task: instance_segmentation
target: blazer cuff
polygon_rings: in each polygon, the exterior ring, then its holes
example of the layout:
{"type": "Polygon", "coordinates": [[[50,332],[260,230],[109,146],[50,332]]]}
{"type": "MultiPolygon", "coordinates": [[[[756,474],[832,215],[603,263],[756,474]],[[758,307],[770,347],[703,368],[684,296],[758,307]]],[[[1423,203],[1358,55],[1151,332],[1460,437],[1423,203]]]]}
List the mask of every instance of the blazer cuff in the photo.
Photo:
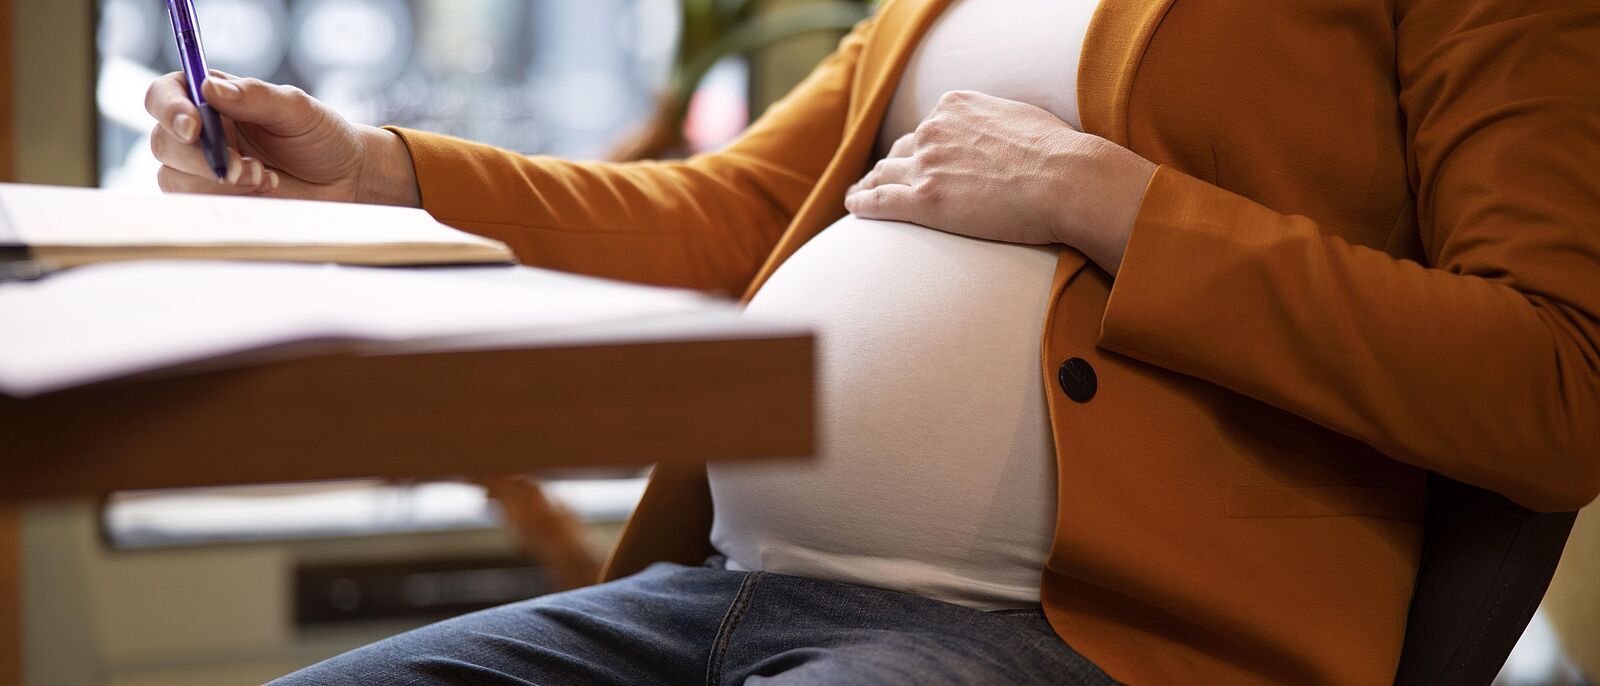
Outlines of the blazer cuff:
{"type": "Polygon", "coordinates": [[[497,214],[495,203],[485,201],[496,189],[477,182],[505,175],[503,170],[493,169],[495,161],[508,153],[490,146],[444,135],[384,125],[385,130],[395,133],[407,147],[413,163],[423,208],[443,223],[471,223],[504,224],[506,220],[497,214]],[[476,185],[478,193],[462,192],[476,185]]]}
{"type": "Polygon", "coordinates": [[[1248,199],[1163,165],[1159,167],[1148,185],[1103,315],[1099,344],[1102,348],[1156,362],[1176,362],[1193,357],[1197,342],[1206,340],[1212,327],[1240,325],[1237,309],[1262,295],[1229,292],[1238,280],[1229,276],[1253,270],[1272,237],[1260,235],[1282,224],[1283,216],[1248,199]]]}

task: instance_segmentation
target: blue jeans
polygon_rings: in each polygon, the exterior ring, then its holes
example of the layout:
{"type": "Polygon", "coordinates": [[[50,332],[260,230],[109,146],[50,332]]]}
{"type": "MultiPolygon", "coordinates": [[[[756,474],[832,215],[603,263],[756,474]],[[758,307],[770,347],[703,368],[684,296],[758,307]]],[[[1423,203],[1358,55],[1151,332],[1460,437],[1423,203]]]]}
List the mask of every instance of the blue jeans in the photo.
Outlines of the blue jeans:
{"type": "Polygon", "coordinates": [[[1113,684],[1110,678],[1057,637],[1039,609],[987,612],[902,593],[772,573],[728,571],[719,557],[698,568],[659,563],[636,575],[597,586],[541,597],[444,621],[352,651],[273,682],[272,686],[355,684],[374,686],[466,685],[645,684],[1113,684]]]}

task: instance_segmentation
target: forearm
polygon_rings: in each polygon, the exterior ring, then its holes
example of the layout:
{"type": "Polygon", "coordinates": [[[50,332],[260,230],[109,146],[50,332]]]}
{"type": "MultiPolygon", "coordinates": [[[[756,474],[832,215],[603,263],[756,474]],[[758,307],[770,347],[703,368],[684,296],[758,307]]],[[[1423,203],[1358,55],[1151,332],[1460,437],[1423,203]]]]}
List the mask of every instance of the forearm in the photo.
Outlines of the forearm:
{"type": "Polygon", "coordinates": [[[686,161],[616,164],[575,162],[516,153],[449,137],[391,128],[372,135],[371,184],[362,194],[371,201],[421,206],[442,222],[506,242],[523,262],[540,266],[638,282],[739,292],[747,285],[827,168],[844,136],[857,60],[873,26],[870,18],[844,39],[839,49],[727,148],[686,161]]]}
{"type": "Polygon", "coordinates": [[[1535,509],[1576,509],[1600,488],[1600,397],[1600,330],[1582,300],[1600,288],[1600,270],[1580,259],[1544,262],[1543,268],[1560,276],[1544,293],[1524,293],[1505,282],[1425,266],[1323,235],[1311,219],[1283,215],[1234,194],[1164,168],[1151,185],[1104,315],[1101,347],[1229,388],[1363,441],[1396,459],[1494,490],[1535,509]]]}
{"type": "Polygon", "coordinates": [[[751,278],[780,235],[793,210],[811,189],[808,179],[784,174],[763,161],[725,153],[688,162],[588,163],[519,154],[468,141],[415,131],[396,130],[410,151],[423,207],[441,222],[507,243],[523,263],[548,268],[658,285],[737,291],[751,278]]]}

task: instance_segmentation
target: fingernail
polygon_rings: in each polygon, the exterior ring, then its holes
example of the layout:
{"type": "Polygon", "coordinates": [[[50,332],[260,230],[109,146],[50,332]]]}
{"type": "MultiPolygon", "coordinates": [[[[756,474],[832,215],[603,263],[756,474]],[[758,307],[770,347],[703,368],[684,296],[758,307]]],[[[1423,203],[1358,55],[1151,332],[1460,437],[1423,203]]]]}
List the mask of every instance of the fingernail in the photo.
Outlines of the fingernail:
{"type": "Polygon", "coordinates": [[[252,185],[259,186],[266,182],[264,165],[259,161],[252,161],[252,176],[252,185]]]}
{"type": "Polygon", "coordinates": [[[174,129],[179,138],[184,142],[194,142],[198,133],[198,122],[192,117],[186,114],[179,114],[174,121],[174,129]]]}
{"type": "Polygon", "coordinates": [[[267,174],[267,183],[268,185],[267,190],[271,191],[277,189],[279,185],[279,176],[276,172],[268,171],[267,174]]]}
{"type": "Polygon", "coordinates": [[[227,80],[213,79],[214,87],[214,96],[223,100],[236,100],[243,94],[237,85],[227,80]]]}
{"type": "Polygon", "coordinates": [[[238,158],[232,158],[229,163],[226,177],[227,183],[237,185],[242,176],[244,169],[242,159],[238,158]]]}

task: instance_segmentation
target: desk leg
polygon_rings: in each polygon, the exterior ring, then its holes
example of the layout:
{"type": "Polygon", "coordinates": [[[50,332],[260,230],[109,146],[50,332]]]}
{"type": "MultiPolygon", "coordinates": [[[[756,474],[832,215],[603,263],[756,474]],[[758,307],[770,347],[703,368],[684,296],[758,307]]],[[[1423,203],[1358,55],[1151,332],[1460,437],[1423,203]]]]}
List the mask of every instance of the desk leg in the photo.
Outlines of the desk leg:
{"type": "Polygon", "coordinates": [[[21,507],[0,503],[0,686],[21,686],[23,677],[22,666],[23,641],[22,622],[21,541],[21,507]]]}

